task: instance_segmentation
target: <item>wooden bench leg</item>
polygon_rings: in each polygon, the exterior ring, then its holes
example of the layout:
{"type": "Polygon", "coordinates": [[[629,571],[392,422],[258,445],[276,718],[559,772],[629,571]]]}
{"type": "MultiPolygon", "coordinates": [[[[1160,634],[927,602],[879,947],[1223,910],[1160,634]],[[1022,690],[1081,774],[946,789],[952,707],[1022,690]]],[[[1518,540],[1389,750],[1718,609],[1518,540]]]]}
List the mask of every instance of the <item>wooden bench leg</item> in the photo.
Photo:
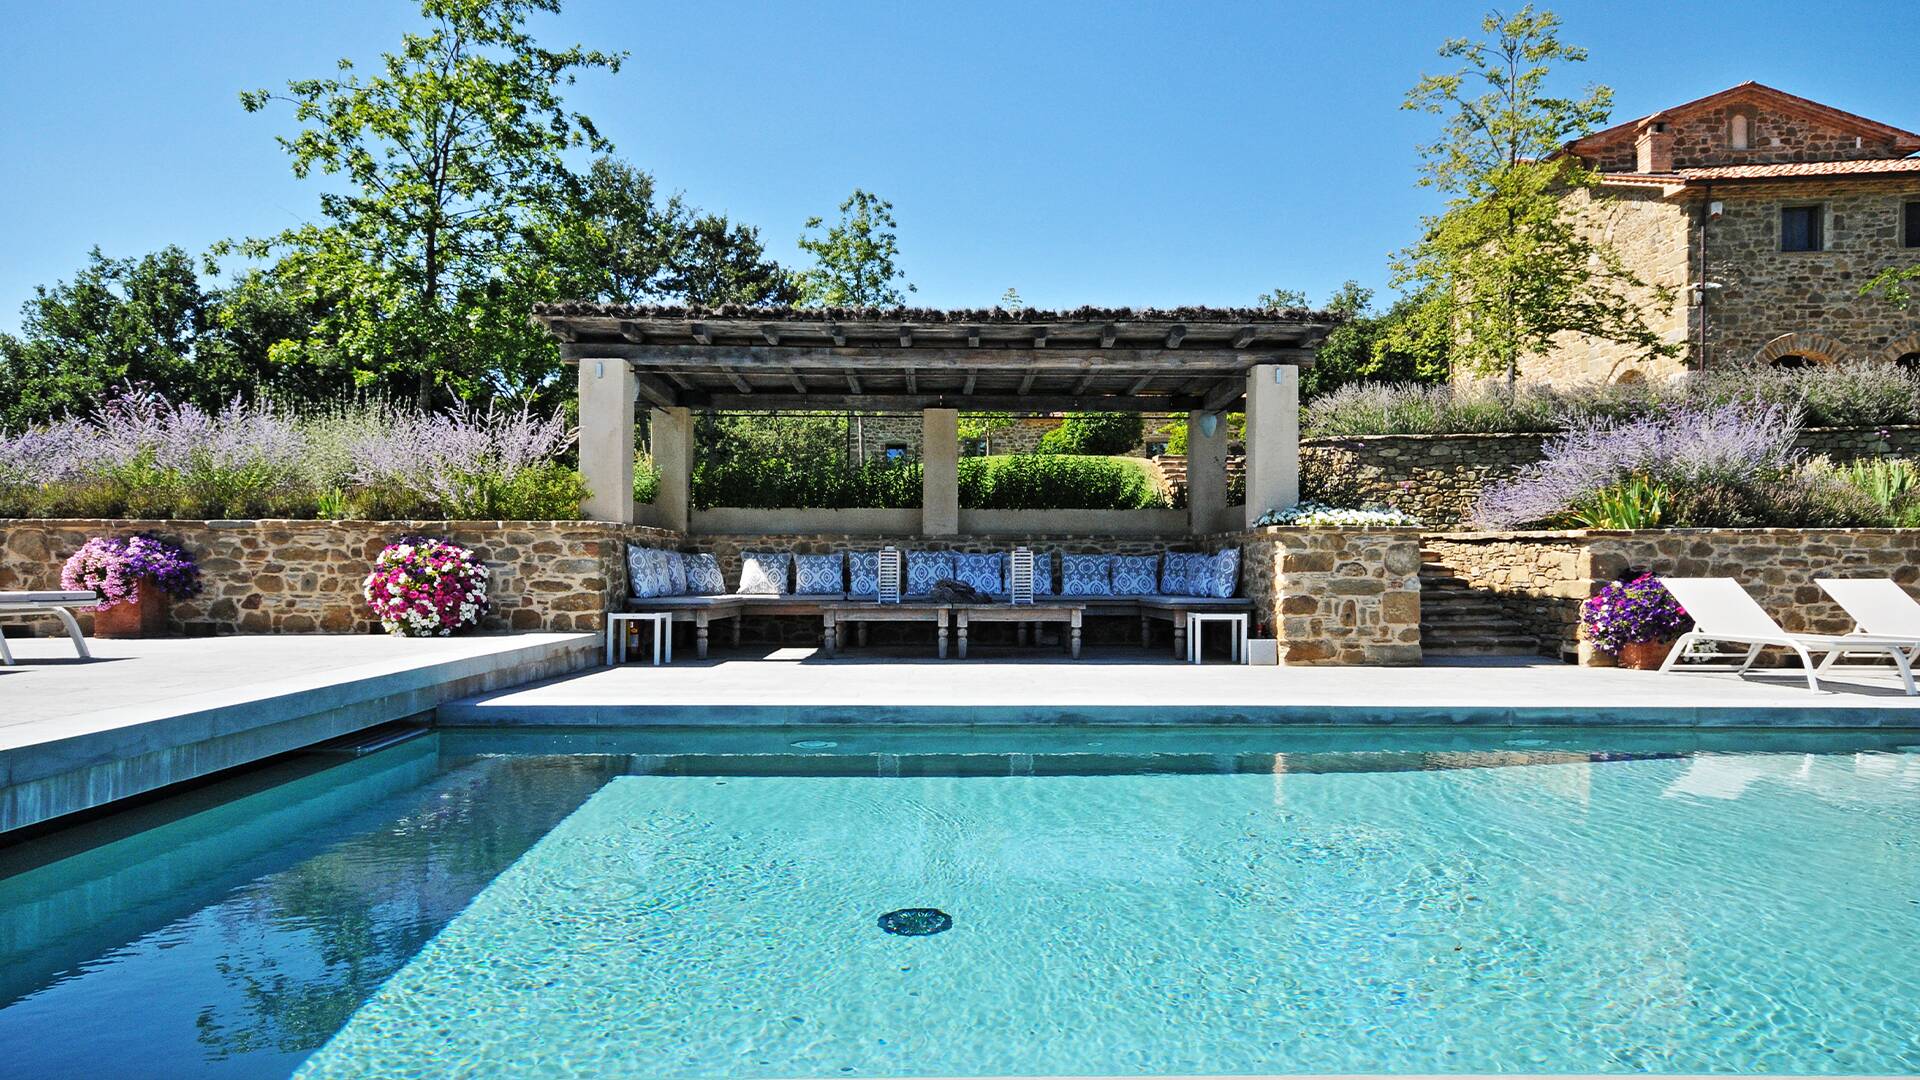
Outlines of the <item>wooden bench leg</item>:
{"type": "Polygon", "coordinates": [[[1176,612],[1172,622],[1173,630],[1173,654],[1177,660],[1188,660],[1187,629],[1184,614],[1176,612]]]}
{"type": "Polygon", "coordinates": [[[957,652],[958,658],[963,660],[967,658],[968,652],[969,618],[963,611],[956,616],[955,630],[957,643],[957,652]]]}
{"type": "Polygon", "coordinates": [[[744,618],[739,614],[732,615],[732,645],[736,648],[740,647],[742,643],[742,635],[744,618]]]}
{"type": "Polygon", "coordinates": [[[944,660],[948,655],[948,622],[946,614],[943,610],[937,620],[937,658],[944,660]]]}
{"type": "Polygon", "coordinates": [[[825,655],[830,658],[835,657],[837,653],[837,620],[833,612],[827,611],[822,613],[823,627],[823,643],[825,655]]]}
{"type": "Polygon", "coordinates": [[[695,617],[696,631],[696,645],[697,659],[706,660],[709,654],[709,615],[705,612],[698,612],[695,617]]]}
{"type": "Polygon", "coordinates": [[[862,648],[868,647],[869,641],[869,623],[863,621],[858,624],[857,636],[858,640],[858,645],[862,648]]]}
{"type": "Polygon", "coordinates": [[[1082,620],[1081,613],[1076,610],[1071,614],[1071,657],[1077,660],[1081,657],[1082,635],[1082,620]]]}

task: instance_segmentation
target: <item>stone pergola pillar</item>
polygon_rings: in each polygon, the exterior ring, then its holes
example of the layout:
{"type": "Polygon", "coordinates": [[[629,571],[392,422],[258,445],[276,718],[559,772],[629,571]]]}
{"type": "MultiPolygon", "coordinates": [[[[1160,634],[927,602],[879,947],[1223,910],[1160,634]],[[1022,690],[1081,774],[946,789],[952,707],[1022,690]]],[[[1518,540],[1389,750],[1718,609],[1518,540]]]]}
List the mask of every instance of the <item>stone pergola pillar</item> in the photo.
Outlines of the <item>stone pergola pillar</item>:
{"type": "Polygon", "coordinates": [[[922,534],[929,536],[955,535],[959,532],[958,481],[957,471],[958,453],[957,409],[924,409],[922,413],[922,444],[921,457],[923,472],[922,534]]]}
{"type": "Polygon", "coordinates": [[[578,360],[579,450],[582,475],[589,492],[582,505],[583,516],[589,520],[630,523],[636,519],[633,494],[636,379],[629,362],[619,358],[587,358],[578,360]]]}
{"type": "Polygon", "coordinates": [[[1221,527],[1227,507],[1227,452],[1229,431],[1223,414],[1192,411],[1187,415],[1187,454],[1186,463],[1189,534],[1199,535],[1215,531],[1221,527]],[[1206,417],[1213,417],[1215,427],[1211,435],[1203,431],[1206,417]]]}
{"type": "Polygon", "coordinates": [[[1289,507],[1299,500],[1299,370],[1293,365],[1257,365],[1246,374],[1246,475],[1245,526],[1250,527],[1269,510],[1289,507]]]}
{"type": "Polygon", "coordinates": [[[649,417],[650,448],[660,479],[654,503],[661,527],[686,534],[690,525],[690,494],[693,457],[693,431],[691,410],[685,408],[653,408],[649,417]]]}

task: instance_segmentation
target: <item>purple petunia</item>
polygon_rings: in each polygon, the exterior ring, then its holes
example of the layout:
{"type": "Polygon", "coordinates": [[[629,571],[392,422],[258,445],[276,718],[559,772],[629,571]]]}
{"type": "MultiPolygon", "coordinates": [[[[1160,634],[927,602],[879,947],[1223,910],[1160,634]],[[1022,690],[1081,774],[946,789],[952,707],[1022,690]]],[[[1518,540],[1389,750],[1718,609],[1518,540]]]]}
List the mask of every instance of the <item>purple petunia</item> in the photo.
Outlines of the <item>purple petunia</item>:
{"type": "Polygon", "coordinates": [[[60,584],[65,590],[97,592],[103,599],[102,608],[139,600],[140,583],[150,580],[166,594],[179,599],[199,592],[199,568],[182,549],[144,534],[123,538],[93,537],[64,562],[60,584]]]}
{"type": "Polygon", "coordinates": [[[1667,640],[1683,630],[1691,620],[1685,610],[1652,574],[1643,574],[1631,580],[1611,582],[1583,603],[1580,623],[1584,636],[1604,653],[1618,653],[1623,645],[1667,640]]]}

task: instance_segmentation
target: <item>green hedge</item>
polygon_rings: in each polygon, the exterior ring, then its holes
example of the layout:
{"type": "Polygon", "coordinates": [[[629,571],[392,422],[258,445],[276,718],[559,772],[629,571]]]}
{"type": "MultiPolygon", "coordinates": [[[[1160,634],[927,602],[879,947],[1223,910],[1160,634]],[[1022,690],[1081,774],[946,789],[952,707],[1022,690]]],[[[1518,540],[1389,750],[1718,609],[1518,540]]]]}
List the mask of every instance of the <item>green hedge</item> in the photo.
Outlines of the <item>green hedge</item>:
{"type": "Polygon", "coordinates": [[[959,466],[960,506],[969,509],[1135,509],[1165,507],[1169,504],[1151,476],[1144,459],[1118,457],[1030,454],[961,459],[959,466]]]}
{"type": "MultiPolygon", "coordinates": [[[[1143,459],[1031,454],[964,458],[958,464],[960,506],[969,509],[1133,509],[1168,506],[1143,459]]],[[[922,469],[918,462],[870,462],[857,469],[832,469],[783,457],[754,461],[737,458],[727,462],[702,461],[693,476],[693,500],[696,507],[803,508],[918,508],[921,504],[922,469]]]]}
{"type": "Polygon", "coordinates": [[[1041,454],[1090,456],[1126,454],[1141,442],[1144,434],[1144,419],[1139,413],[1089,413],[1067,415],[1059,427],[1043,436],[1037,449],[1041,454]]]}

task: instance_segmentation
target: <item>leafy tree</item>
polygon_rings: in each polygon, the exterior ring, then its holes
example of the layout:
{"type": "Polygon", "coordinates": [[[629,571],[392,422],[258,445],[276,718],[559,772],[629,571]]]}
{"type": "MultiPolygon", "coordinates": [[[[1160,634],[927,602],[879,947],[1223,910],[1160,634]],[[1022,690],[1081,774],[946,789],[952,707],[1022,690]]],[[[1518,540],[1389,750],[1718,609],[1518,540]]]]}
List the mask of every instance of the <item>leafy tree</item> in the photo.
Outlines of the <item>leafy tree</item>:
{"type": "MultiPolygon", "coordinates": [[[[1307,399],[1354,381],[1439,381],[1447,377],[1445,335],[1401,334],[1405,322],[1418,316],[1419,302],[1402,298],[1383,314],[1373,310],[1374,292],[1348,279],[1319,307],[1342,318],[1319,346],[1314,363],[1301,375],[1301,393],[1307,399]]],[[[1276,310],[1310,307],[1306,294],[1300,290],[1277,289],[1260,297],[1260,306],[1276,310]]]]}
{"type": "Polygon", "coordinates": [[[344,189],[319,196],[323,220],[241,246],[251,256],[282,255],[279,271],[324,313],[318,332],[297,347],[303,356],[317,343],[348,363],[361,385],[401,378],[424,406],[439,385],[461,397],[531,393],[557,373],[557,351],[525,318],[526,307],[552,283],[533,274],[524,254],[527,229],[538,213],[559,213],[579,192],[562,156],[574,148],[611,149],[588,118],[565,107],[560,92],[582,70],[618,70],[624,56],[574,47],[556,51],[538,45],[524,25],[533,12],[558,13],[561,0],[420,0],[427,32],[409,34],[366,75],[343,58],[338,76],[291,81],[283,95],[257,89],[240,95],[245,110],[259,112],[276,100],[291,103],[300,132],[280,140],[299,178],[318,172],[344,179],[344,189]]]}
{"type": "Polygon", "coordinates": [[[1075,413],[1066,416],[1059,427],[1047,433],[1040,441],[1038,452],[1044,454],[1099,455],[1125,455],[1138,446],[1144,436],[1144,419],[1139,413],[1075,413]]]}
{"type": "Polygon", "coordinates": [[[1865,296],[1877,292],[1899,309],[1906,309],[1912,304],[1914,287],[1911,283],[1920,280],[1920,263],[1912,266],[1890,268],[1879,273],[1861,288],[1861,295],[1865,296]]]}
{"type": "Polygon", "coordinates": [[[1019,312],[1025,309],[1027,305],[1016,288],[1010,286],[1004,292],[999,301],[998,307],[1009,312],[1019,312]]]}
{"type": "Polygon", "coordinates": [[[1462,63],[1452,74],[1422,76],[1403,106],[1445,117],[1440,139],[1420,149],[1425,160],[1421,184],[1449,194],[1445,213],[1424,219],[1424,235],[1395,262],[1395,285],[1410,286],[1425,310],[1400,325],[1401,348],[1417,348],[1412,334],[1444,334],[1450,341],[1452,361],[1465,370],[1485,374],[1503,371],[1511,388],[1522,357],[1546,353],[1558,334],[1575,333],[1636,347],[1649,356],[1676,353],[1646,321],[1636,293],[1670,304],[1672,291],[1646,283],[1627,268],[1613,247],[1581,227],[1568,207],[1569,195],[1596,186],[1598,175],[1561,147],[1603,124],[1611,108],[1611,90],[1595,85],[1578,98],[1554,96],[1546,85],[1558,66],[1583,62],[1586,50],[1559,41],[1557,16],[1528,6],[1510,17],[1489,13],[1481,24],[1491,40],[1450,39],[1439,54],[1462,63]]]}
{"type": "Polygon", "coordinates": [[[799,272],[796,279],[801,304],[817,307],[896,307],[904,305],[905,293],[917,291],[897,268],[898,249],[892,203],[857,188],[839,207],[840,220],[822,233],[824,218],[810,217],[797,244],[814,257],[815,265],[799,272]]]}
{"type": "Polygon", "coordinates": [[[623,304],[672,299],[699,305],[792,303],[796,296],[791,276],[766,254],[757,230],[689,206],[679,193],[657,202],[654,177],[642,170],[611,157],[601,157],[587,171],[577,201],[543,217],[543,227],[535,233],[535,260],[560,276],[559,294],[623,304]]]}
{"type": "Polygon", "coordinates": [[[0,427],[17,428],[68,413],[83,413],[128,385],[149,385],[164,391],[172,400],[214,409],[237,396],[251,398],[260,393],[302,402],[327,393],[325,388],[304,386],[275,367],[269,355],[274,341],[303,332],[314,315],[278,290],[269,275],[256,270],[226,289],[207,285],[202,270],[213,270],[175,245],[137,258],[109,258],[96,247],[72,279],[36,288],[34,297],[24,304],[19,335],[0,334],[0,427]]]}

